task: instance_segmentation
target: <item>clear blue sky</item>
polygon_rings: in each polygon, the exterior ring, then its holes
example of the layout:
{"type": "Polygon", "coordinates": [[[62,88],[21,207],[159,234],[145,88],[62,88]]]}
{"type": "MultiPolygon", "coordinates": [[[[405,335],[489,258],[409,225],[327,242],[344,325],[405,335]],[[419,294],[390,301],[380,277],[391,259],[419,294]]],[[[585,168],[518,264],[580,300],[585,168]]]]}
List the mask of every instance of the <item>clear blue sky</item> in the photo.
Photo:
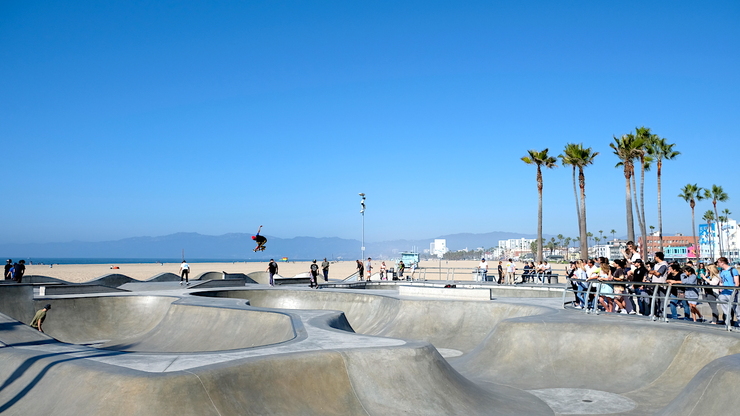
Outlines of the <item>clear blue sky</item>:
{"type": "MultiPolygon", "coordinates": [[[[608,146],[612,138],[644,125],[675,143],[682,156],[664,167],[664,231],[690,233],[690,208],[675,196],[686,182],[723,186],[732,199],[726,206],[740,215],[740,193],[736,157],[740,126],[740,1],[696,1],[327,2],[95,2],[5,1],[0,6],[0,138],[5,156],[1,167],[5,186],[0,242],[94,241],[185,232],[217,235],[232,232],[254,232],[261,223],[267,235],[360,238],[359,192],[367,193],[366,241],[433,237],[447,233],[505,231],[535,233],[536,224],[535,168],[520,161],[528,149],[549,148],[558,155],[567,142],[581,142],[602,153],[587,171],[588,229],[625,233],[623,177],[608,146]]],[[[569,169],[545,171],[544,233],[576,236],[577,230],[569,169]]],[[[657,225],[653,174],[646,187],[648,224],[657,225]]],[[[697,217],[711,205],[699,203],[697,217]]]]}

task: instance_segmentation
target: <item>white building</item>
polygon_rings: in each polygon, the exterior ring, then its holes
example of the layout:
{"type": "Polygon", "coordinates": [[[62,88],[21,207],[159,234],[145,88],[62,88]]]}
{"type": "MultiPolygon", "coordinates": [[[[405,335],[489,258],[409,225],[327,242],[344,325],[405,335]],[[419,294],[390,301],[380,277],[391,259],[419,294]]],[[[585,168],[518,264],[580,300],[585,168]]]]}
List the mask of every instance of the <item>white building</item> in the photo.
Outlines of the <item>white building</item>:
{"type": "Polygon", "coordinates": [[[522,239],[517,239],[499,240],[498,245],[501,249],[508,251],[525,252],[531,252],[531,244],[537,240],[533,239],[520,238],[522,239]]]}
{"type": "Polygon", "coordinates": [[[711,228],[706,224],[699,224],[699,242],[702,258],[716,260],[720,255],[720,241],[719,237],[721,237],[722,252],[730,261],[735,262],[740,260],[740,236],[738,232],[738,225],[736,220],[730,219],[728,221],[721,224],[721,231],[718,233],[718,224],[715,222],[711,224],[711,228]]]}
{"type": "Polygon", "coordinates": [[[446,239],[435,239],[434,242],[430,243],[430,254],[435,255],[441,259],[445,253],[449,252],[446,243],[446,239]]]}

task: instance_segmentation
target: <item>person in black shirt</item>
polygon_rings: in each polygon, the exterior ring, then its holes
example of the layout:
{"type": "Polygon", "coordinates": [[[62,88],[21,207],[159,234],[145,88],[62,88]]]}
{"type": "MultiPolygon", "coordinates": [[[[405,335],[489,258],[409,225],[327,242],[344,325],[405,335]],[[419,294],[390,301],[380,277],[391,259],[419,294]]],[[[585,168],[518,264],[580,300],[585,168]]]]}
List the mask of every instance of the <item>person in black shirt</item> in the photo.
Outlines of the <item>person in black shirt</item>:
{"type": "Polygon", "coordinates": [[[5,280],[9,280],[13,278],[12,277],[10,274],[10,270],[13,266],[13,263],[11,259],[8,259],[5,266],[4,271],[4,278],[5,280]]]}
{"type": "Polygon", "coordinates": [[[275,259],[270,259],[267,270],[269,273],[269,282],[270,286],[274,286],[274,277],[278,272],[278,264],[273,260],[275,259]]]}
{"type": "Polygon", "coordinates": [[[25,272],[25,260],[20,260],[19,262],[14,264],[13,267],[14,270],[13,275],[13,279],[17,283],[21,283],[23,277],[25,272]]]}
{"type": "Polygon", "coordinates": [[[364,267],[363,263],[359,260],[356,260],[357,266],[358,280],[360,281],[364,281],[364,267]]]}
{"type": "Polygon", "coordinates": [[[262,226],[261,224],[256,235],[251,237],[257,244],[257,245],[253,251],[255,252],[260,251],[264,251],[266,247],[265,246],[267,239],[259,234],[261,230],[262,226]]]}

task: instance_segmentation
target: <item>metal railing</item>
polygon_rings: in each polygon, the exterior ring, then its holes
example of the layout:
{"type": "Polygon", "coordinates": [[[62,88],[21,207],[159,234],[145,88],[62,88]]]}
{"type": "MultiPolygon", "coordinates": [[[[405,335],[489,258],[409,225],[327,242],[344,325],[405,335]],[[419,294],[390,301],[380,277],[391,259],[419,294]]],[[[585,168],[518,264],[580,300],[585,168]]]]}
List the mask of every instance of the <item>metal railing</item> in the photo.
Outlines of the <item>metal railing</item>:
{"type": "MultiPolygon", "coordinates": [[[[566,288],[563,292],[563,308],[572,301],[567,299],[568,293],[572,293],[577,301],[583,303],[583,313],[599,315],[599,297],[615,298],[620,297],[632,299],[632,307],[646,304],[639,302],[640,298],[649,299],[649,315],[640,310],[641,314],[655,321],[660,319],[665,322],[669,322],[668,311],[672,304],[675,309],[684,302],[706,303],[710,305],[722,306],[726,330],[730,331],[732,323],[732,310],[736,311],[736,319],[740,322],[738,295],[740,287],[658,283],[611,280],[605,281],[594,279],[587,280],[572,278],[567,278],[566,288]],[[673,289],[692,289],[697,292],[698,298],[683,298],[672,295],[673,289]],[[624,286],[624,292],[602,292],[602,286],[606,285],[615,286],[624,286]],[[705,293],[707,289],[721,291],[731,291],[730,295],[724,294],[714,295],[715,300],[707,298],[705,293]],[[728,300],[720,300],[718,296],[725,296],[728,300]],[[575,283],[576,289],[572,287],[571,283],[575,283]]],[[[712,312],[719,314],[719,308],[711,308],[712,312]]],[[[684,309],[684,319],[686,307],[681,305],[684,309]]],[[[673,318],[678,318],[673,313],[673,318]]]]}

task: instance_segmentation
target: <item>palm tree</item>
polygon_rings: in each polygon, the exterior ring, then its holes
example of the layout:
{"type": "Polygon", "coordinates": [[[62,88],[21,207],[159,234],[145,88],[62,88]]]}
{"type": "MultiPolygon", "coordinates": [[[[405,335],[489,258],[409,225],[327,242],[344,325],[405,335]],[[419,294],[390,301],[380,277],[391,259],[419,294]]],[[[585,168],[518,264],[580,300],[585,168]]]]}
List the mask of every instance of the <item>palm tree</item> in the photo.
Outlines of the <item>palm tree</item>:
{"type": "Polygon", "coordinates": [[[625,203],[626,211],[627,233],[627,238],[630,242],[635,240],[633,211],[632,204],[632,193],[631,180],[634,173],[634,159],[639,158],[640,150],[643,146],[643,141],[632,134],[626,134],[618,138],[613,135],[614,141],[610,146],[614,153],[621,161],[614,167],[622,167],[624,171],[626,195],[625,203]]]}
{"type": "Polygon", "coordinates": [[[661,187],[662,169],[662,164],[663,160],[673,160],[681,153],[672,149],[676,144],[668,144],[665,138],[660,138],[655,134],[648,147],[648,154],[656,159],[657,171],[657,189],[658,211],[658,228],[659,250],[662,252],[664,248],[663,243],[662,205],[661,187]]]}
{"type": "Polygon", "coordinates": [[[721,186],[713,185],[710,189],[704,189],[704,197],[707,199],[711,199],[714,209],[715,217],[717,220],[718,231],[719,255],[721,258],[723,255],[722,227],[719,216],[717,209],[717,202],[726,202],[730,197],[726,194],[721,186]]]}
{"type": "Polygon", "coordinates": [[[567,144],[564,150],[564,153],[560,155],[563,165],[571,165],[573,168],[573,174],[574,192],[577,205],[578,216],[579,234],[581,248],[581,259],[585,261],[588,257],[588,240],[587,233],[585,181],[584,167],[593,164],[594,159],[600,153],[592,151],[592,148],[584,148],[582,144],[567,144]],[[580,198],[576,190],[575,179],[575,172],[577,167],[578,169],[578,181],[580,189],[580,198]]]}
{"type": "Polygon", "coordinates": [[[590,232],[587,232],[587,239],[591,239],[593,236],[594,235],[590,232]]]}
{"type": "Polygon", "coordinates": [[[649,156],[647,150],[655,136],[651,134],[650,129],[643,126],[635,129],[635,137],[642,142],[641,146],[636,150],[640,165],[640,194],[638,199],[637,192],[637,188],[635,182],[635,176],[633,173],[632,180],[635,206],[638,216],[638,223],[644,244],[641,246],[643,259],[647,257],[647,233],[645,213],[644,202],[644,183],[645,171],[649,169],[653,158],[649,156]]]}
{"type": "Polygon", "coordinates": [[[694,248],[698,246],[697,244],[695,222],[695,206],[697,201],[704,199],[704,189],[700,187],[696,184],[688,184],[682,188],[681,192],[678,196],[688,202],[691,208],[692,214],[692,230],[694,248]]]}
{"type": "Polygon", "coordinates": [[[538,203],[538,209],[537,256],[537,262],[542,261],[542,198],[543,182],[541,169],[543,165],[546,168],[553,168],[557,167],[556,162],[556,158],[549,155],[549,149],[541,150],[543,151],[528,150],[528,155],[521,158],[521,160],[527,164],[534,164],[537,168],[537,174],[536,174],[538,194],[539,198],[538,203]]]}
{"type": "Polygon", "coordinates": [[[708,228],[708,237],[711,257],[714,261],[714,247],[712,241],[712,224],[715,220],[715,216],[713,210],[707,210],[703,216],[702,219],[707,222],[708,228]]]}
{"type": "Polygon", "coordinates": [[[615,241],[616,240],[615,236],[616,232],[617,231],[613,229],[609,232],[611,233],[613,237],[613,241],[615,241]]]}
{"type": "MultiPolygon", "coordinates": [[[[726,208],[720,213],[724,214],[718,218],[718,221],[726,226],[727,226],[729,220],[729,216],[733,213],[727,208],[726,208]]],[[[728,235],[728,241],[726,241],[727,245],[729,246],[730,244],[729,237],[729,233],[728,235]]],[[[728,251],[728,256],[731,256],[729,247],[726,247],[728,251]]]]}

